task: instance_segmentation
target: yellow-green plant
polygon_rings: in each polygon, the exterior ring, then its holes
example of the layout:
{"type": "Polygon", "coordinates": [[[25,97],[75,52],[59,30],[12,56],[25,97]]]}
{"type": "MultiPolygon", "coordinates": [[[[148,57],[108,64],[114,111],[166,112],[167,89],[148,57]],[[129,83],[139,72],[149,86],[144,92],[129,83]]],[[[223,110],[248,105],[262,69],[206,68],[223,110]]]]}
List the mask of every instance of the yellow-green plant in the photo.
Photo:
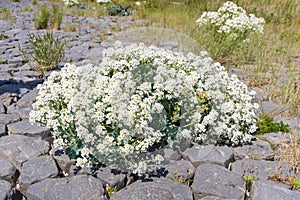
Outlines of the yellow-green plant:
{"type": "Polygon", "coordinates": [[[44,6],[39,7],[34,19],[34,23],[35,29],[39,30],[40,29],[46,29],[48,27],[48,23],[50,18],[50,13],[49,9],[47,5],[42,5],[44,6]]]}
{"type": "Polygon", "coordinates": [[[108,196],[110,197],[112,194],[117,192],[117,188],[116,187],[112,187],[108,185],[106,185],[105,189],[107,193],[108,196]]]}
{"type": "Polygon", "coordinates": [[[37,5],[38,4],[38,0],[32,0],[32,5],[37,5]]]}
{"type": "Polygon", "coordinates": [[[0,20],[12,20],[13,18],[11,9],[9,7],[1,6],[0,7],[0,20]]]}
{"type": "Polygon", "coordinates": [[[52,31],[47,31],[44,35],[40,36],[42,35],[29,34],[29,42],[31,46],[31,51],[26,51],[20,48],[19,47],[20,50],[23,54],[26,60],[33,61],[36,65],[35,70],[41,72],[41,74],[44,74],[45,72],[56,68],[59,62],[61,62],[64,58],[65,54],[64,49],[66,42],[62,40],[59,38],[54,38],[53,33],[52,31]]]}
{"type": "Polygon", "coordinates": [[[63,16],[63,12],[62,7],[61,9],[58,5],[54,4],[56,5],[52,5],[52,10],[50,20],[50,28],[54,30],[59,30],[62,22],[63,16]]]}

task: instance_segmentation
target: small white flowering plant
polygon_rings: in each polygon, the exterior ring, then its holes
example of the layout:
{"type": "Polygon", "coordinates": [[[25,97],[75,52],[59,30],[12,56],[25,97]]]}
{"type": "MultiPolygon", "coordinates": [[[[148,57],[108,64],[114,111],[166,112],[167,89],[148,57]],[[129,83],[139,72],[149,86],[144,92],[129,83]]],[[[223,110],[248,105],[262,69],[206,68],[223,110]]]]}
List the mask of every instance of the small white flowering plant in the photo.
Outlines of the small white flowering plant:
{"type": "Polygon", "coordinates": [[[263,34],[265,21],[263,18],[259,18],[252,14],[247,15],[246,11],[241,7],[230,1],[226,1],[216,12],[208,11],[210,12],[203,12],[200,18],[196,20],[196,24],[198,25],[203,33],[203,39],[207,40],[207,45],[204,44],[205,48],[209,48],[211,53],[215,58],[220,60],[233,52],[237,48],[245,43],[249,42],[249,38],[250,34],[263,34]]]}
{"type": "Polygon", "coordinates": [[[78,0],[63,0],[64,4],[69,7],[76,6],[78,6],[80,4],[78,0]]]}
{"type": "Polygon", "coordinates": [[[111,3],[111,0],[96,0],[96,2],[100,4],[104,4],[111,3]]]}
{"type": "Polygon", "coordinates": [[[99,66],[89,65],[78,67],[68,64],[59,72],[53,72],[43,84],[39,86],[39,94],[30,114],[30,121],[43,123],[52,130],[54,148],[65,151],[72,158],[77,159],[77,166],[90,165],[96,163],[107,164],[118,164],[133,169],[145,169],[145,161],[150,158],[159,163],[163,162],[163,157],[155,151],[167,147],[177,148],[182,142],[191,142],[236,145],[248,142],[252,139],[251,135],[256,129],[256,120],[255,111],[258,105],[250,103],[254,94],[248,91],[247,87],[235,75],[230,76],[219,63],[214,63],[205,51],[198,56],[191,53],[187,55],[142,44],[123,45],[117,42],[114,47],[103,50],[103,59],[99,66]]]}

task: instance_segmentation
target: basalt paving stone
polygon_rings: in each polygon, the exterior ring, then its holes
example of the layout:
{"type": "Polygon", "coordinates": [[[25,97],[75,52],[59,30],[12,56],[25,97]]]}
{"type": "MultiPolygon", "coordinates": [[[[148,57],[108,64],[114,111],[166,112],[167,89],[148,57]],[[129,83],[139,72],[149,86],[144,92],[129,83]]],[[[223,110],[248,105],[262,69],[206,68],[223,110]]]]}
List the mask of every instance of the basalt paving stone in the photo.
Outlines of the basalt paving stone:
{"type": "Polygon", "coordinates": [[[31,107],[33,106],[28,106],[15,104],[10,106],[9,106],[7,110],[7,113],[11,114],[15,114],[19,116],[22,120],[27,120],[29,119],[29,115],[33,108],[31,107]]]}
{"type": "Polygon", "coordinates": [[[36,88],[32,90],[27,93],[20,98],[17,103],[18,106],[30,106],[35,102],[36,98],[38,95],[39,90],[36,88]]]}
{"type": "Polygon", "coordinates": [[[183,157],[188,160],[192,162],[195,167],[196,167],[204,163],[211,163],[216,164],[227,167],[229,163],[233,161],[233,153],[231,149],[229,147],[225,146],[218,147],[218,146],[211,145],[207,145],[199,146],[201,145],[196,145],[191,148],[187,149],[184,153],[183,151],[183,157]]]}
{"type": "Polygon", "coordinates": [[[95,176],[102,181],[102,182],[105,186],[106,184],[111,187],[115,187],[119,190],[124,187],[126,183],[125,184],[126,174],[120,172],[120,171],[113,169],[109,168],[111,167],[105,167],[107,168],[102,168],[96,171],[95,176]]]}
{"type": "Polygon", "coordinates": [[[7,135],[6,130],[6,125],[2,124],[0,124],[0,137],[3,136],[7,135]]]}
{"type": "Polygon", "coordinates": [[[226,198],[231,198],[235,199],[244,200],[245,193],[246,191],[245,184],[239,175],[233,172],[232,172],[221,166],[213,164],[204,164],[199,166],[196,170],[192,186],[191,186],[196,199],[200,199],[202,197],[210,196],[214,196],[226,198]]]}
{"type": "Polygon", "coordinates": [[[11,188],[12,187],[10,183],[4,180],[0,180],[0,200],[5,200],[9,199],[10,195],[9,196],[11,188]]]}
{"type": "Polygon", "coordinates": [[[78,176],[68,177],[63,178],[59,178],[51,179],[49,178],[42,181],[34,184],[28,187],[26,194],[28,200],[52,200],[56,199],[65,200],[69,199],[72,200],[107,200],[106,196],[104,196],[104,189],[102,184],[100,180],[95,178],[91,176],[83,175],[78,176]]]}
{"type": "MultiPolygon", "coordinates": [[[[227,198],[212,196],[206,196],[208,197],[200,198],[200,200],[236,200],[238,199],[227,198]]],[[[195,200],[197,200],[196,198],[195,200]]]]}
{"type": "Polygon", "coordinates": [[[261,137],[265,139],[273,144],[277,146],[283,143],[287,143],[291,141],[291,135],[289,133],[273,132],[271,133],[266,133],[260,136],[261,137]]]}
{"type": "Polygon", "coordinates": [[[167,180],[165,180],[157,178],[153,178],[152,181],[145,182],[139,181],[137,181],[129,185],[116,193],[112,194],[111,198],[109,199],[114,200],[121,200],[119,199],[126,200],[171,200],[169,199],[176,200],[193,200],[193,197],[191,189],[187,186],[180,183],[167,180]]]}
{"type": "Polygon", "coordinates": [[[65,154],[54,153],[53,157],[57,163],[59,167],[63,172],[64,173],[69,175],[70,173],[70,169],[72,165],[74,165],[76,161],[74,159],[72,160],[65,154]]]}
{"type": "Polygon", "coordinates": [[[257,159],[268,160],[274,160],[274,158],[275,154],[270,145],[271,144],[267,142],[259,139],[255,140],[257,141],[253,141],[253,144],[249,145],[244,145],[240,147],[237,147],[233,148],[234,155],[234,159],[237,160],[239,160],[245,158],[249,158],[259,160],[257,159]]]}
{"type": "Polygon", "coordinates": [[[4,124],[5,125],[16,122],[20,120],[20,117],[18,115],[14,114],[0,114],[0,124],[4,124]]]}
{"type": "Polygon", "coordinates": [[[50,129],[45,127],[38,123],[34,123],[27,121],[29,120],[24,120],[14,123],[12,123],[7,126],[9,135],[10,134],[14,134],[25,135],[27,136],[41,138],[41,139],[48,138],[50,133],[50,129]]]}
{"type": "Polygon", "coordinates": [[[55,162],[51,156],[42,156],[35,158],[31,159],[24,163],[22,167],[21,166],[20,174],[18,182],[20,186],[20,190],[22,193],[26,193],[25,192],[29,186],[30,185],[34,183],[39,182],[47,178],[54,177],[58,176],[58,170],[55,162]]]}
{"type": "Polygon", "coordinates": [[[21,135],[8,135],[10,136],[6,136],[0,137],[0,156],[7,158],[19,171],[23,163],[30,159],[37,157],[40,155],[49,151],[49,143],[45,141],[35,138],[25,136],[21,135]]]}
{"type": "Polygon", "coordinates": [[[253,181],[250,194],[250,200],[265,200],[269,199],[276,200],[299,200],[300,198],[300,191],[291,190],[289,186],[284,184],[268,180],[255,180],[257,181],[253,181]]]}
{"type": "Polygon", "coordinates": [[[0,114],[4,114],[5,113],[5,109],[3,104],[4,103],[0,102],[0,114]]]}
{"type": "Polygon", "coordinates": [[[255,178],[260,180],[263,179],[267,179],[272,176],[277,175],[278,175],[283,178],[287,178],[292,176],[294,175],[294,171],[292,167],[286,162],[272,161],[258,160],[246,159],[242,159],[244,160],[239,160],[233,163],[232,164],[232,171],[240,175],[241,176],[246,175],[244,176],[249,176],[253,175],[255,178]]]}
{"type": "Polygon", "coordinates": [[[2,179],[8,181],[12,183],[14,179],[14,176],[16,172],[16,168],[10,163],[8,159],[4,158],[1,158],[0,156],[0,179],[2,179]]]}
{"type": "Polygon", "coordinates": [[[193,166],[191,162],[185,160],[181,160],[179,161],[171,161],[170,164],[169,164],[165,166],[165,171],[167,172],[166,177],[167,178],[173,179],[176,180],[183,180],[185,181],[189,179],[193,178],[196,168],[193,166]]]}

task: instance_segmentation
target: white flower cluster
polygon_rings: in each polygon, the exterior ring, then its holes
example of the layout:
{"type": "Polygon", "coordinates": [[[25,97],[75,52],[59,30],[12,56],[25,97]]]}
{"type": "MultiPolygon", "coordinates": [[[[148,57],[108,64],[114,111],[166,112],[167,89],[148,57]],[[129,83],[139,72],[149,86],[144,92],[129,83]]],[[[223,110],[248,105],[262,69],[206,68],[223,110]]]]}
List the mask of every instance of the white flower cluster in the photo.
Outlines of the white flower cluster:
{"type": "Polygon", "coordinates": [[[218,33],[230,34],[232,37],[236,37],[240,34],[243,34],[251,32],[259,33],[263,33],[265,20],[263,18],[259,18],[252,14],[247,15],[245,10],[243,8],[239,7],[234,3],[230,1],[225,2],[221,8],[219,8],[217,12],[204,12],[201,16],[196,22],[199,26],[203,26],[208,24],[214,27],[218,33]]]}
{"type": "MultiPolygon", "coordinates": [[[[39,88],[39,94],[30,114],[30,122],[38,121],[53,129],[54,148],[66,150],[70,157],[76,158],[79,166],[88,164],[95,160],[105,164],[125,161],[130,157],[148,152],[156,146],[161,146],[167,143],[171,145],[174,141],[183,137],[198,142],[221,143],[237,145],[249,141],[252,133],[256,130],[256,120],[255,111],[258,105],[252,105],[251,101],[253,94],[248,92],[247,87],[234,76],[229,76],[223,67],[214,62],[203,51],[199,57],[191,53],[186,56],[180,53],[162,49],[152,46],[148,47],[143,44],[134,44],[125,46],[120,43],[116,43],[115,47],[103,50],[103,60],[99,66],[87,65],[79,67],[68,64],[59,72],[52,72],[48,79],[39,88]]],[[[161,158],[156,156],[156,161],[161,162],[161,158]]]]}
{"type": "Polygon", "coordinates": [[[64,4],[69,7],[79,5],[79,1],[77,0],[63,0],[64,4]]]}
{"type": "Polygon", "coordinates": [[[102,4],[111,3],[111,0],[96,0],[97,3],[102,4]]]}

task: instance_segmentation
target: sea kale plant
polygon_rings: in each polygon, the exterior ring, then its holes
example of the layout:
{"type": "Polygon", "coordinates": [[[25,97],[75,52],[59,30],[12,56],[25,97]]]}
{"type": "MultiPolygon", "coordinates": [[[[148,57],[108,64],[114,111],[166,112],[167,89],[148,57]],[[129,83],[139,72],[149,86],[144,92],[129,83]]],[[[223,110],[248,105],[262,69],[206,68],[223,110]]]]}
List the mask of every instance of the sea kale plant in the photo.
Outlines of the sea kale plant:
{"type": "Polygon", "coordinates": [[[184,142],[191,142],[236,145],[250,141],[253,133],[256,129],[256,119],[255,112],[258,104],[251,104],[253,93],[247,91],[247,87],[234,75],[230,76],[219,63],[214,63],[206,52],[201,52],[200,57],[190,53],[188,55],[141,44],[124,45],[118,41],[114,47],[103,50],[103,61],[98,65],[88,65],[77,67],[71,64],[66,64],[60,72],[54,71],[43,84],[39,86],[39,94],[30,114],[30,122],[40,122],[51,128],[54,139],[53,147],[64,151],[72,158],[77,159],[77,166],[83,166],[97,163],[106,164],[118,164],[133,169],[145,169],[147,159],[159,162],[163,161],[163,156],[155,151],[166,147],[175,149],[184,142]]]}
{"type": "Polygon", "coordinates": [[[197,19],[196,23],[200,28],[203,33],[204,41],[206,41],[207,45],[203,45],[208,48],[213,57],[220,60],[225,59],[227,55],[231,54],[235,49],[248,42],[250,34],[262,34],[264,30],[264,25],[265,21],[263,18],[259,18],[252,14],[247,15],[246,11],[242,7],[238,7],[234,2],[228,1],[223,4],[216,12],[204,12],[199,19],[197,19]],[[211,48],[208,47],[211,46],[211,48]]]}

